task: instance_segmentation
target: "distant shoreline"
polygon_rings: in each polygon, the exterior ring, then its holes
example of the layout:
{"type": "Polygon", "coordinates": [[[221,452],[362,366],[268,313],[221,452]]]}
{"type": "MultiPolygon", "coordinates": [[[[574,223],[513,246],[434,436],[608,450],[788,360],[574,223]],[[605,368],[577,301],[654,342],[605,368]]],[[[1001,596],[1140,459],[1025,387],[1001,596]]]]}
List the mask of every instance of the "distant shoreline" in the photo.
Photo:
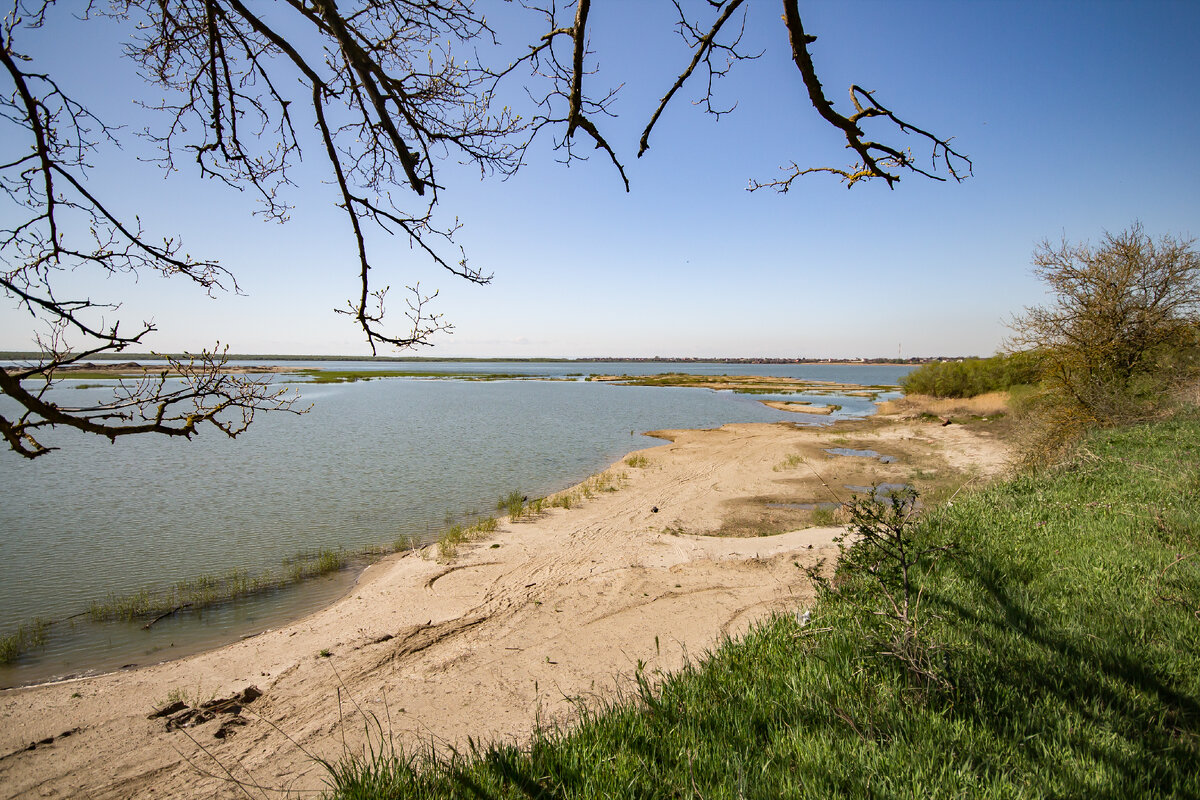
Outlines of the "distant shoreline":
{"type": "MultiPolygon", "coordinates": [[[[949,360],[957,360],[974,356],[933,356],[929,357],[853,359],[843,358],[779,358],[621,357],[537,358],[521,357],[450,357],[275,354],[229,354],[224,357],[226,361],[326,361],[434,363],[628,363],[745,364],[782,365],[794,364],[865,365],[914,365],[949,360]]],[[[93,353],[87,357],[91,360],[126,361],[148,360],[187,359],[197,354],[163,353],[93,353]]],[[[44,355],[33,351],[0,351],[0,360],[20,361],[36,359],[44,355]]]]}

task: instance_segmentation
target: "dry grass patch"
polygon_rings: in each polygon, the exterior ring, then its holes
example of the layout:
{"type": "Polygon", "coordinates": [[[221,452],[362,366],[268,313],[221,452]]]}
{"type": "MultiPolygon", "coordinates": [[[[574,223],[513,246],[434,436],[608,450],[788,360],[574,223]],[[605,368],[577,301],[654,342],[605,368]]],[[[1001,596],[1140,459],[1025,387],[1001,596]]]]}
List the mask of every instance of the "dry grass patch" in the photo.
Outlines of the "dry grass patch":
{"type": "Polygon", "coordinates": [[[926,395],[912,394],[878,404],[880,415],[915,416],[929,414],[942,417],[973,416],[985,417],[1006,414],[1010,411],[1010,394],[1006,390],[978,395],[971,398],[938,398],[926,395]]]}

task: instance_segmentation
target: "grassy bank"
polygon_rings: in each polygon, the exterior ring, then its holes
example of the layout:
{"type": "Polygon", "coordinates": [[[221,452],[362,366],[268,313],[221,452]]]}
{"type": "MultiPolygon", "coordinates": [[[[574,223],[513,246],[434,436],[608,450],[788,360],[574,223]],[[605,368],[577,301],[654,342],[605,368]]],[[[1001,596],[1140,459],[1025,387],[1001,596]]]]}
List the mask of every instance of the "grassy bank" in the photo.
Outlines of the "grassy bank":
{"type": "Polygon", "coordinates": [[[1200,797],[1200,528],[1200,421],[1180,420],[1091,434],[1068,465],[959,497],[905,532],[909,552],[930,551],[909,569],[910,599],[921,599],[903,625],[884,612],[905,595],[894,561],[873,570],[863,552],[846,560],[807,621],[781,616],[661,682],[642,675],[628,696],[603,709],[581,710],[582,722],[567,732],[544,731],[525,745],[413,758],[381,746],[382,756],[333,764],[337,798],[418,797],[1112,797],[1200,797]]]}

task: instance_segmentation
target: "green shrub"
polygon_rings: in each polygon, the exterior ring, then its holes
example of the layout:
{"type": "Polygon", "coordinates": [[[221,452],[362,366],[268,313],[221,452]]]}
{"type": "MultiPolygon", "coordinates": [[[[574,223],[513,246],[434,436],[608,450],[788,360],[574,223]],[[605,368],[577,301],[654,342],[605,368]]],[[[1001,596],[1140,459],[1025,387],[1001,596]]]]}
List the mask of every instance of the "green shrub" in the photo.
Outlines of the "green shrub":
{"type": "Polygon", "coordinates": [[[923,394],[937,397],[966,398],[990,392],[1007,390],[1017,386],[1038,383],[1041,367],[1041,358],[1035,352],[1017,352],[1010,354],[1001,354],[987,358],[971,358],[950,362],[938,362],[926,364],[911,372],[901,379],[901,388],[908,394],[923,394]]]}

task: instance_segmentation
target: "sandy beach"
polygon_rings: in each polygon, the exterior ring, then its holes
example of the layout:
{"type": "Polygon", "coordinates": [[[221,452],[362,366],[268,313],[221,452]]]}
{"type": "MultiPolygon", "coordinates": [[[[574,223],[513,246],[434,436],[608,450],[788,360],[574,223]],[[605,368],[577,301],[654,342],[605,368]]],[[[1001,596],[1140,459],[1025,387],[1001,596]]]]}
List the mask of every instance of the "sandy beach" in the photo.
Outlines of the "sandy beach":
{"type": "Polygon", "coordinates": [[[771,612],[797,613],[813,598],[803,567],[835,559],[838,527],[810,527],[806,505],[848,498],[847,485],[908,481],[917,470],[960,484],[996,474],[1005,466],[1005,447],[983,426],[942,425],[917,419],[886,418],[817,428],[778,424],[735,424],[714,430],[657,432],[670,442],[643,451],[644,466],[612,466],[614,491],[598,493],[572,509],[551,509],[529,520],[502,521],[497,532],[465,546],[452,561],[439,561],[436,547],[392,556],[368,568],[345,598],[314,615],[211,652],[130,671],[0,692],[0,797],[195,798],[248,796],[275,796],[277,790],[321,790],[325,773],[314,757],[333,759],[363,746],[365,721],[374,717],[405,747],[525,738],[537,722],[568,722],[577,703],[594,702],[627,685],[640,662],[649,673],[671,671],[771,612]],[[234,700],[194,727],[169,726],[167,717],[148,718],[173,699],[191,706],[222,697],[234,700]],[[890,464],[871,457],[833,457],[828,447],[868,449],[897,458],[890,464]]]}

